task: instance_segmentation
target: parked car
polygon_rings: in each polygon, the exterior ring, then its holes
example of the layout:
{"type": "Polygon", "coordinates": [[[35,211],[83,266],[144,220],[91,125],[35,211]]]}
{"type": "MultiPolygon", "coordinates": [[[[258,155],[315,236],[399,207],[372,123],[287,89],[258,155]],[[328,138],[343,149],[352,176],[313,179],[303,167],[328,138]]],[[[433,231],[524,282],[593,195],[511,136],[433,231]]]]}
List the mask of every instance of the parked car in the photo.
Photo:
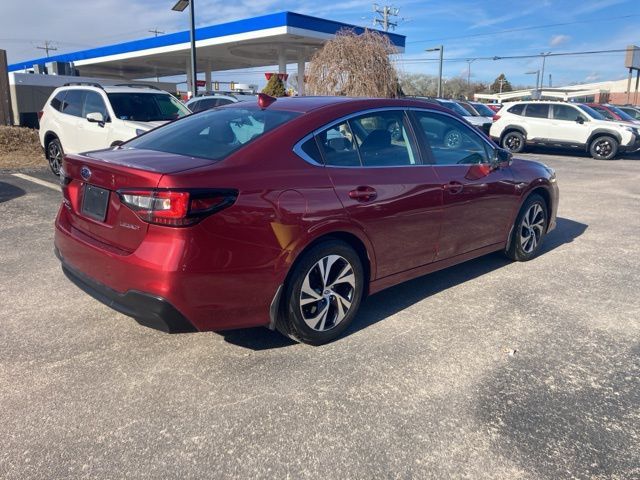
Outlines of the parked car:
{"type": "Polygon", "coordinates": [[[486,117],[492,120],[493,122],[493,117],[497,110],[495,111],[492,109],[486,104],[479,102],[468,102],[480,115],[486,117]]]}
{"type": "Polygon", "coordinates": [[[364,297],[396,284],[497,250],[521,262],[537,256],[545,236],[556,224],[558,189],[554,171],[539,162],[515,160],[456,114],[444,108],[416,100],[322,97],[276,98],[261,96],[257,103],[244,102],[200,112],[147,133],[114,149],[65,156],[62,178],[63,202],[56,219],[55,249],[66,275],[85,291],[119,311],[168,331],[217,330],[265,325],[303,342],[320,345],[338,337],[352,322],[364,297]],[[464,141],[452,148],[443,133],[456,129],[464,141]],[[401,126],[401,139],[393,140],[386,126],[394,122],[401,126]]]}
{"type": "Polygon", "coordinates": [[[79,153],[118,145],[144,132],[190,113],[182,103],[170,94],[150,86],[128,84],[115,86],[102,86],[98,84],[82,83],[74,84],[70,83],[53,91],[39,115],[39,138],[52,172],[58,176],[63,156],[67,153],[79,153]]]}
{"type": "Polygon", "coordinates": [[[616,106],[605,104],[589,103],[585,104],[597,111],[602,115],[608,120],[628,122],[640,125],[640,120],[636,120],[636,119],[620,109],[616,106]]]}
{"type": "Polygon", "coordinates": [[[238,99],[229,95],[214,94],[212,95],[206,95],[193,97],[185,104],[191,111],[195,113],[212,108],[238,102],[238,99]]]}
{"type": "Polygon", "coordinates": [[[619,109],[636,120],[640,120],[640,108],[631,106],[617,106],[618,110],[619,109]]]}
{"type": "Polygon", "coordinates": [[[460,115],[472,125],[486,133],[488,136],[492,121],[478,115],[475,115],[466,109],[456,101],[443,99],[437,99],[439,105],[449,109],[460,115]]]}
{"type": "Polygon", "coordinates": [[[608,160],[615,158],[618,153],[640,151],[640,130],[627,122],[609,121],[594,109],[584,104],[574,104],[559,102],[525,101],[523,102],[507,103],[496,115],[490,131],[491,137],[510,152],[517,153],[524,151],[527,145],[536,145],[575,148],[588,151],[594,159],[608,160]]]}
{"type": "Polygon", "coordinates": [[[488,103],[490,104],[486,104],[493,112],[497,112],[502,108],[502,104],[492,103],[488,103]]]}
{"type": "MultiPolygon", "coordinates": [[[[480,111],[470,102],[459,100],[455,101],[462,106],[466,110],[474,116],[483,118],[487,123],[493,123],[493,112],[489,115],[480,113],[480,111]]],[[[488,134],[489,130],[487,129],[486,133],[488,134]]]]}

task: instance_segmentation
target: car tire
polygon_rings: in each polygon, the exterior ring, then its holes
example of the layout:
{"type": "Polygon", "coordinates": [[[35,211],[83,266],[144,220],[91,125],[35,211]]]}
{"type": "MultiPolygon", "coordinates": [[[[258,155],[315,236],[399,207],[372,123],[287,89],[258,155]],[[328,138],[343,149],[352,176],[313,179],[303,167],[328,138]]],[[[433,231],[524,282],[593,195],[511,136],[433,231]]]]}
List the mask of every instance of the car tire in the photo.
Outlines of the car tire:
{"type": "Polygon", "coordinates": [[[313,345],[325,344],[339,337],[352,322],[358,310],[363,295],[365,278],[361,260],[353,248],[339,240],[328,240],[311,247],[308,251],[304,252],[293,268],[285,285],[282,312],[276,326],[280,332],[297,341],[313,345]]]}
{"type": "Polygon", "coordinates": [[[525,148],[526,140],[523,134],[517,131],[511,131],[504,135],[502,142],[502,146],[507,150],[513,153],[519,153],[523,152],[525,148]]]}
{"type": "Polygon", "coordinates": [[[461,131],[456,129],[449,129],[445,134],[443,138],[444,146],[451,149],[460,148],[463,142],[463,136],[461,131]]]}
{"type": "Polygon", "coordinates": [[[533,194],[526,199],[517,216],[512,230],[509,244],[506,253],[507,257],[515,261],[528,261],[535,257],[538,252],[546,234],[548,223],[548,210],[545,200],[539,195],[533,194]]]}
{"type": "Polygon", "coordinates": [[[60,170],[64,156],[64,151],[62,145],[58,138],[54,138],[47,143],[46,152],[46,156],[51,170],[56,176],[60,176],[60,170]]]}
{"type": "Polygon", "coordinates": [[[610,136],[604,136],[599,136],[592,141],[589,148],[589,153],[594,159],[601,160],[611,160],[617,156],[619,145],[616,139],[610,136]]]}

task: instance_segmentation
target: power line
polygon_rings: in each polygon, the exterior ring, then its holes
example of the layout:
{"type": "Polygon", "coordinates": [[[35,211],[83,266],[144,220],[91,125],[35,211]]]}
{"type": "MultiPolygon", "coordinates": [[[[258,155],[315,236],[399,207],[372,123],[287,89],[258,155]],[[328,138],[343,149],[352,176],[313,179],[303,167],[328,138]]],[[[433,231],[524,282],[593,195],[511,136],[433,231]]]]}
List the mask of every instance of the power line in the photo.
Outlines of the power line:
{"type": "MultiPolygon", "coordinates": [[[[573,52],[549,53],[519,55],[496,56],[478,57],[473,58],[473,60],[493,60],[491,61],[518,59],[525,59],[546,57],[567,56],[588,55],[605,54],[625,52],[628,50],[626,49],[612,49],[608,50],[583,51],[573,52]]],[[[434,59],[412,59],[404,60],[400,59],[395,61],[399,63],[430,63],[438,61],[434,59]]],[[[469,56],[462,58],[445,58],[444,62],[466,62],[470,60],[469,56]]]]}
{"type": "Polygon", "coordinates": [[[591,23],[600,23],[606,21],[611,21],[636,17],[640,17],[640,14],[632,14],[627,15],[589,20],[549,24],[545,24],[533,26],[516,28],[490,32],[446,37],[418,40],[407,42],[409,44],[435,42],[446,40],[470,38],[485,36],[492,36],[500,34],[517,32],[562,26],[591,23]]]}

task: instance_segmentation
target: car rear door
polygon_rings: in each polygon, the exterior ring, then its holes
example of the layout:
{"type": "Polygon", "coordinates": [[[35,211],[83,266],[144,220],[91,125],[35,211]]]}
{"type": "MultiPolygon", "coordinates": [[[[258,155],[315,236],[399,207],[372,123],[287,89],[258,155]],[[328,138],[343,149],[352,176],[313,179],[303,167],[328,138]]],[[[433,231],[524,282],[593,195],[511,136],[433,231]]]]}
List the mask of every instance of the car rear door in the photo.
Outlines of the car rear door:
{"type": "Polygon", "coordinates": [[[543,141],[546,139],[553,138],[554,133],[549,118],[549,104],[543,103],[528,103],[525,108],[524,115],[526,119],[527,131],[527,141],[543,141]]]}
{"type": "Polygon", "coordinates": [[[408,117],[402,109],[384,109],[353,116],[347,120],[337,122],[315,136],[322,153],[326,170],[332,180],[336,193],[350,218],[364,230],[374,246],[377,269],[375,278],[380,278],[432,262],[435,257],[440,226],[442,203],[442,191],[432,166],[422,164],[408,117]]]}
{"type": "Polygon", "coordinates": [[[86,89],[72,88],[68,90],[61,107],[61,111],[62,115],[59,116],[60,128],[58,135],[65,153],[78,153],[82,151],[82,139],[80,134],[81,128],[83,106],[86,89]]]}
{"type": "Polygon", "coordinates": [[[437,255],[437,259],[440,260],[506,241],[514,212],[520,197],[509,166],[505,164],[496,169],[491,162],[495,148],[471,127],[453,116],[442,112],[417,110],[412,113],[417,134],[428,147],[428,151],[443,192],[443,209],[442,224],[437,255]],[[453,143],[438,132],[456,131],[459,142],[453,143]]]}

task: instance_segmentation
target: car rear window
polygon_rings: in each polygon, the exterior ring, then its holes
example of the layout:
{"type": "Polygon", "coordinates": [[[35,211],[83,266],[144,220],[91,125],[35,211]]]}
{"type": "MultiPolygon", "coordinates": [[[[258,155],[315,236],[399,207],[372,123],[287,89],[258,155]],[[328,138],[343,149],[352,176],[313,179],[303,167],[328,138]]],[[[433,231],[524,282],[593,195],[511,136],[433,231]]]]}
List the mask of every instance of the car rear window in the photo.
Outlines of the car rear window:
{"type": "Polygon", "coordinates": [[[243,107],[214,110],[207,110],[161,127],[126,143],[126,147],[140,149],[146,149],[202,158],[213,160],[221,160],[253,140],[300,115],[298,112],[274,110],[261,110],[257,106],[250,108],[243,107]]]}

